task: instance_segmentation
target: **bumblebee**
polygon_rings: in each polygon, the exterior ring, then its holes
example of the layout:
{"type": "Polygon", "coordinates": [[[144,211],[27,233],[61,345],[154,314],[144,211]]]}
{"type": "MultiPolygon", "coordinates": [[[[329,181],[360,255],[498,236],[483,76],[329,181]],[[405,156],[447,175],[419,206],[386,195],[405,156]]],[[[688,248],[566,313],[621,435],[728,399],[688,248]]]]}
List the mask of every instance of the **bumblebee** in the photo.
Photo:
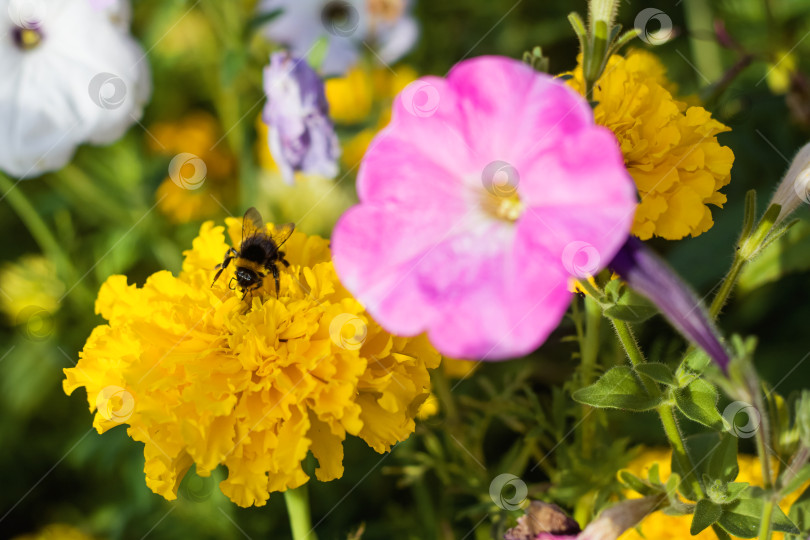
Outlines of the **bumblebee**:
{"type": "Polygon", "coordinates": [[[280,249],[294,231],[294,224],[290,223],[278,227],[273,235],[268,233],[261,216],[255,208],[251,207],[244,215],[241,244],[238,251],[232,247],[226,252],[223,262],[216,266],[217,272],[212,283],[212,287],[225,269],[233,260],[236,270],[235,275],[231,280],[231,289],[236,288],[232,285],[234,280],[243,293],[243,299],[250,293],[262,287],[264,278],[270,273],[274,279],[277,298],[280,290],[280,278],[279,263],[289,268],[289,262],[285,260],[285,255],[280,249]]]}

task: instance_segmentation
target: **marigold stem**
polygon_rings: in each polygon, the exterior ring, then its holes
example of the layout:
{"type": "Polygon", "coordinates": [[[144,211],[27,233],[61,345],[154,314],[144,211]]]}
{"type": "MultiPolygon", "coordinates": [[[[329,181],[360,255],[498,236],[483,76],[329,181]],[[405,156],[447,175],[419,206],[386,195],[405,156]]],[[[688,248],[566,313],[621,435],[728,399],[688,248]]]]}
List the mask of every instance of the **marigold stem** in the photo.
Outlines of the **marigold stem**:
{"type": "Polygon", "coordinates": [[[318,540],[311,523],[311,519],[309,503],[308,488],[307,483],[297,488],[288,490],[284,492],[285,499],[292,531],[293,540],[318,540]]]}

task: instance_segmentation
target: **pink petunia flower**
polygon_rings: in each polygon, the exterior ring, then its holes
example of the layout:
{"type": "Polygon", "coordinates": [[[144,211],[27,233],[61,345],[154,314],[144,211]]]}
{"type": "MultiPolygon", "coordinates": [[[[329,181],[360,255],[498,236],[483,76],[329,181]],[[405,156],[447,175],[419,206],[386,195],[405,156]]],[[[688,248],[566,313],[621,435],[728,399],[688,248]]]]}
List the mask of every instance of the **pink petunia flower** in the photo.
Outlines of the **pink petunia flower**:
{"type": "Polygon", "coordinates": [[[375,138],[361,164],[357,184],[360,203],[342,216],[332,238],[334,262],[342,282],[389,332],[408,336],[427,331],[431,342],[445,355],[462,358],[501,359],[527,354],[540,345],[561,320],[572,298],[568,280],[593,275],[606,266],[629,236],[637,194],[612,131],[595,125],[589,103],[565,85],[517,61],[501,57],[482,57],[458,63],[446,78],[426,77],[407,86],[395,101],[392,123],[375,138]]]}

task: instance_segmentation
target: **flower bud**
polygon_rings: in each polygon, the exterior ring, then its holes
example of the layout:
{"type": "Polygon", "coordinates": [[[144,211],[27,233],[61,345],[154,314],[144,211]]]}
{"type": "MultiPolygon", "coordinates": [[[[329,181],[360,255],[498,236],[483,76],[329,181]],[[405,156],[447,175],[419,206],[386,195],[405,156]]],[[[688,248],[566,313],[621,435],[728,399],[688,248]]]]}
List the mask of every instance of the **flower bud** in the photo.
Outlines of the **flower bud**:
{"type": "Polygon", "coordinates": [[[777,220],[777,224],[794,212],[801,204],[810,202],[810,144],[806,144],[798,153],[793,160],[787,172],[776,191],[770,205],[777,204],[781,205],[781,211],[777,220]]]}

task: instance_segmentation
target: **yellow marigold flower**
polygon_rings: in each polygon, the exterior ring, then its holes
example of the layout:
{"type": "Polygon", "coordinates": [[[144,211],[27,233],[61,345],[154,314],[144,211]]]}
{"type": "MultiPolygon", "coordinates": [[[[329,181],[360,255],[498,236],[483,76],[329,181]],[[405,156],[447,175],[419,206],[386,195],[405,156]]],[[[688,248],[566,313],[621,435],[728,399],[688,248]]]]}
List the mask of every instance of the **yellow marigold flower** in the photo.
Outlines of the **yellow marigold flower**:
{"type": "Polygon", "coordinates": [[[378,127],[363,129],[350,139],[343,144],[341,158],[341,162],[347,170],[353,170],[358,167],[371,142],[378,132],[378,127]]]}
{"type": "Polygon", "coordinates": [[[151,127],[150,145],[154,151],[166,155],[178,156],[178,167],[173,171],[170,165],[169,174],[155,192],[159,210],[174,223],[185,223],[214,216],[220,212],[222,206],[228,206],[234,199],[236,186],[232,181],[236,169],[234,160],[222,138],[222,130],[216,119],[207,112],[198,111],[188,115],[177,122],[156,124],[151,127]],[[199,158],[204,165],[203,169],[194,158],[199,158]],[[192,155],[182,157],[181,153],[192,155]]]}
{"type": "Polygon", "coordinates": [[[15,537],[14,540],[92,540],[92,537],[84,533],[79,529],[67,524],[61,524],[57,523],[46,526],[36,533],[28,534],[15,537]]]}
{"type": "Polygon", "coordinates": [[[54,264],[46,258],[40,255],[25,255],[15,262],[5,263],[0,269],[0,308],[7,316],[11,324],[25,324],[30,316],[35,312],[41,315],[53,315],[59,308],[59,301],[65,290],[65,286],[58,278],[54,264]]]}
{"type": "Polygon", "coordinates": [[[430,418],[436,415],[439,411],[439,401],[435,394],[431,393],[425,401],[421,405],[417,413],[417,418],[420,420],[425,420],[430,418]]]}
{"type": "MultiPolygon", "coordinates": [[[[730,148],[719,145],[716,135],[730,129],[713,118],[709,112],[698,106],[690,106],[672,96],[673,86],[666,80],[664,67],[655,56],[645,51],[633,51],[625,57],[612,56],[594,91],[593,99],[598,103],[594,111],[596,122],[609,128],[616,134],[629,172],[635,181],[640,197],[632,233],[643,240],[655,236],[676,240],[688,235],[697,236],[712,227],[713,221],[709,204],[722,207],[727,197],[718,190],[729,183],[734,156],[730,148]]],[[[585,93],[581,64],[572,74],[569,84],[579,92],[585,93]]]]}
{"type": "Polygon", "coordinates": [[[343,77],[331,78],[325,81],[325,92],[329,107],[330,116],[334,122],[341,124],[354,124],[364,122],[371,114],[374,97],[371,75],[367,70],[360,67],[354,67],[343,77]]]}
{"type": "Polygon", "coordinates": [[[228,218],[225,228],[206,221],[186,256],[179,276],[163,271],[150,276],[142,288],[128,284],[125,276],[111,276],[100,290],[95,309],[109,322],[92,330],[76,367],[65,370],[64,392],[85,386],[90,409],[95,412],[94,426],[100,432],[126,422],[130,438],[144,443],[146,484],[168,500],[176,499],[179,482],[193,464],[199,476],[207,476],[220,465],[226,466],[229,477],[219,484],[223,493],[240,506],[264,505],[271,492],[295,488],[309,480],[300,463],[310,450],[320,464],[315,476],[324,482],[343,476],[343,442],[347,433],[357,436],[381,454],[414,432],[414,416],[429,394],[429,369],[438,366],[440,358],[425,337],[397,338],[382,330],[340,284],[332,264],[328,240],[295,232],[283,247],[291,268],[281,270],[281,292],[276,299],[274,281],[268,278],[249,303],[228,286],[236,265],[232,264],[212,287],[215,264],[220,263],[229,245],[239,246],[243,220],[228,218]]]}
{"type": "Polygon", "coordinates": [[[462,360],[444,357],[441,366],[447,376],[453,379],[465,379],[475,371],[482,362],[476,361],[462,360]]]}
{"type": "MultiPolygon", "coordinates": [[[[619,540],[680,540],[690,538],[695,538],[699,540],[716,540],[716,536],[710,528],[695,536],[691,536],[689,531],[692,519],[692,515],[680,516],[670,516],[659,511],[651,514],[640,523],[641,535],[637,530],[632,529],[623,534],[619,540]]],[[[657,463],[662,481],[666,481],[671,473],[671,449],[654,448],[645,450],[628,465],[627,469],[634,474],[645,479],[651,466],[657,463]]],[[[762,486],[763,482],[760,464],[756,456],[742,454],[738,456],[739,473],[736,482],[747,482],[752,485],[762,486]]],[[[805,486],[782,501],[779,506],[787,513],[791,505],[810,484],[809,481],[805,486]]],[[[773,540],[784,540],[784,534],[776,532],[772,536],[773,540]]],[[[630,497],[639,497],[633,493],[630,497]]]]}

